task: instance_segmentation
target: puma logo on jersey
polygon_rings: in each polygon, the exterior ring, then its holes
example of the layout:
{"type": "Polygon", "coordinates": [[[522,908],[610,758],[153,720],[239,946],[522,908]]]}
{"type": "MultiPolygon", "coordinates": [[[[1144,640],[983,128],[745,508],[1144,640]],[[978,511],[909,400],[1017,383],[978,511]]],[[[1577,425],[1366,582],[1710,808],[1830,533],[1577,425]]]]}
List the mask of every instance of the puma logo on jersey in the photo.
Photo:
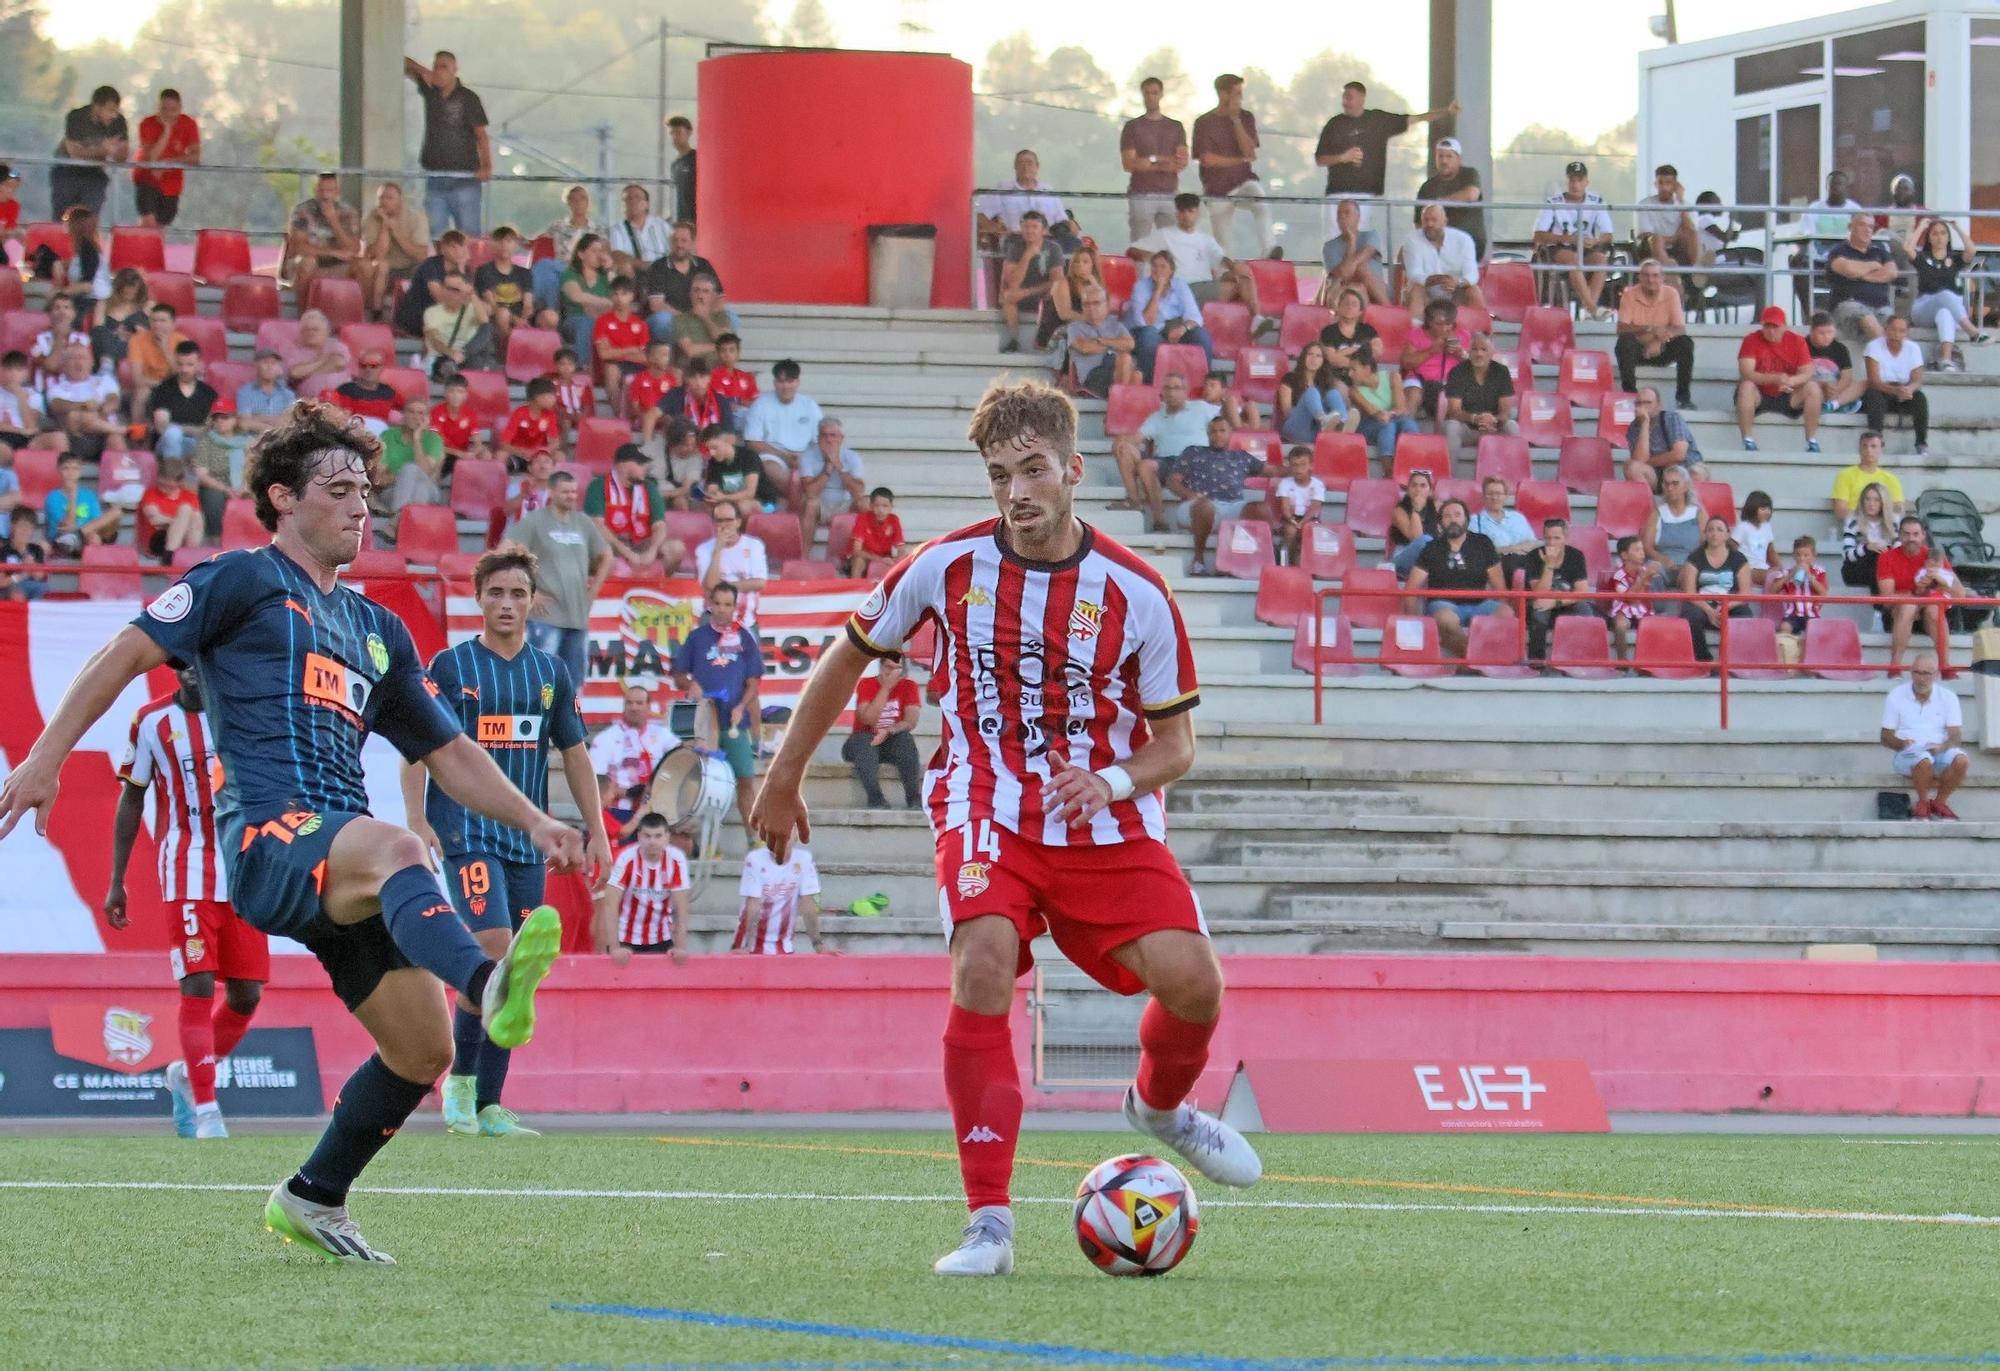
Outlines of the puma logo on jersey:
{"type": "Polygon", "coordinates": [[[1006,1141],[1001,1134],[982,1124],[971,1129],[962,1141],[966,1143],[997,1143],[1006,1141]]]}
{"type": "Polygon", "coordinates": [[[986,590],[978,586],[973,586],[964,593],[959,601],[960,605],[970,605],[985,608],[992,608],[993,600],[986,590]]]}
{"type": "Polygon", "coordinates": [[[284,607],[304,618],[308,625],[312,625],[313,620],[310,610],[299,603],[294,599],[288,597],[284,602],[284,607]]]}

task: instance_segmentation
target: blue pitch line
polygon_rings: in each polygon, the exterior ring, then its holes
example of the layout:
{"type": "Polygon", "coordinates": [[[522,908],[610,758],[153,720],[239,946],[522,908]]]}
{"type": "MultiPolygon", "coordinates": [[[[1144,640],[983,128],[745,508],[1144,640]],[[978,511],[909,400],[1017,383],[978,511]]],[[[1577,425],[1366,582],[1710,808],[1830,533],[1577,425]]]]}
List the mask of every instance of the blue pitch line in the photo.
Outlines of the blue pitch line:
{"type": "MultiPolygon", "coordinates": [[[[1014,1364],[1093,1365],[1121,1362],[1148,1365],[1227,1367],[1242,1371],[1421,1371],[1425,1368],[1553,1368],[1599,1366],[1620,1368],[1907,1367],[2000,1366],[2000,1354],[1861,1354],[1833,1353],[1661,1354],[1486,1354],[1386,1355],[1296,1359],[1167,1358],[1040,1345],[992,1342],[991,1349],[1014,1364]]],[[[354,1365],[330,1371],[927,1371],[944,1365],[970,1371],[976,1365],[957,1360],[807,1360],[799,1359],[606,1364],[580,1363],[518,1365],[470,1364],[455,1367],[354,1365]]],[[[915,1334],[717,1315],[676,1319],[675,1315],[698,1313],[624,1306],[555,1305],[557,1310],[835,1336],[947,1344],[958,1350],[987,1340],[939,1338],[915,1334]]]]}
{"type": "Polygon", "coordinates": [[[1582,1353],[1529,1355],[1447,1354],[1427,1356],[1388,1355],[1322,1358],[1272,1362],[1270,1366],[1321,1371],[1367,1371],[1371,1368],[1397,1368],[1419,1371],[1423,1368],[1556,1368],[1586,1366],[1633,1368],[1687,1367],[1745,1368],[1772,1367],[2000,1366],[2000,1353],[1949,1354],[1895,1353],[1872,1354],[1799,1352],[1795,1353],[1697,1354],[1596,1354],[1582,1353]]]}

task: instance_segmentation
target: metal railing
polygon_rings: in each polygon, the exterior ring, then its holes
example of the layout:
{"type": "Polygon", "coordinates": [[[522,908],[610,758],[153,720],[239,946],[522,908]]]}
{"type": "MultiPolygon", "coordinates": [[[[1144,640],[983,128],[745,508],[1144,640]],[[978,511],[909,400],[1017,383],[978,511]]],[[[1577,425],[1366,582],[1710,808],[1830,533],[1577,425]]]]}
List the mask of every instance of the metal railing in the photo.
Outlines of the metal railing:
{"type": "MultiPolygon", "coordinates": [[[[1478,674],[1478,667],[1505,668],[1519,667],[1646,674],[1667,669],[1681,676],[1715,675],[1718,688],[1719,728],[1728,730],[1732,671],[1779,672],[1859,681],[1902,674],[1905,664],[1773,660],[1733,661],[1728,626],[1740,608],[1755,612],[1809,598],[1819,604],[1863,605],[1875,608],[1911,605],[1923,608],[1911,630],[1911,644],[1928,632],[1944,679],[1958,675],[1950,663],[1948,629],[1948,610],[2000,608],[2000,597],[1924,595],[1800,595],[1796,593],[1717,594],[1713,592],[1570,590],[1464,590],[1386,588],[1361,591],[1338,586],[1315,588],[1312,633],[1314,724],[1324,724],[1325,667],[1443,666],[1478,674]],[[1651,616],[1679,618],[1679,606],[1694,604],[1718,607],[1718,624],[1690,628],[1690,633],[1715,633],[1713,660],[1639,658],[1636,643],[1638,620],[1634,625],[1633,658],[1531,660],[1527,650],[1529,621],[1519,608],[1531,601],[1552,602],[1564,607],[1607,605],[1615,601],[1674,606],[1664,613],[1655,608],[1651,616]],[[1391,659],[1357,654],[1350,634],[1343,651],[1325,643],[1329,601],[1349,599],[1376,604],[1386,601],[1396,606],[1384,616],[1383,642],[1386,646],[1396,620],[1430,620],[1431,614],[1422,604],[1434,600],[1474,603],[1493,601],[1509,606],[1515,630],[1516,656],[1508,661],[1448,657],[1391,659]]],[[[1559,616],[1548,629],[1552,645],[1559,616]]]]}

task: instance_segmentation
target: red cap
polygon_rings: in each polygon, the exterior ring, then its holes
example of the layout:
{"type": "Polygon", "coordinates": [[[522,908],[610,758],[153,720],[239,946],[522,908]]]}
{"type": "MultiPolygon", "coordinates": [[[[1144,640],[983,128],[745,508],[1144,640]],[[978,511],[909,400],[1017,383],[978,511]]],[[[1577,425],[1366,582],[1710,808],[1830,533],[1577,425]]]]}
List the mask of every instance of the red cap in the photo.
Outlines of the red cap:
{"type": "Polygon", "coordinates": [[[233,399],[225,396],[218,398],[212,406],[210,412],[211,417],[222,414],[234,415],[237,411],[233,399]]]}
{"type": "Polygon", "coordinates": [[[1760,325],[1771,325],[1784,326],[1788,321],[1787,311],[1782,307],[1775,305],[1769,305],[1759,315],[1760,325]]]}

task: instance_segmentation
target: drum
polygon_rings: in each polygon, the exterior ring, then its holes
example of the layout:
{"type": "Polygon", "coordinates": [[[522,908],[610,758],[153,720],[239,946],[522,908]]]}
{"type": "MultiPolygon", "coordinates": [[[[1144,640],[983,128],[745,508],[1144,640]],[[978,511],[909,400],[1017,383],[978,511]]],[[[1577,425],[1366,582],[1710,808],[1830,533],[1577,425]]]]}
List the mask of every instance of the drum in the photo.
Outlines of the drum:
{"type": "Polygon", "coordinates": [[[727,759],[719,752],[685,744],[668,752],[656,767],[647,790],[645,809],[663,815],[675,830],[694,831],[720,824],[735,802],[735,778],[727,759]]]}

